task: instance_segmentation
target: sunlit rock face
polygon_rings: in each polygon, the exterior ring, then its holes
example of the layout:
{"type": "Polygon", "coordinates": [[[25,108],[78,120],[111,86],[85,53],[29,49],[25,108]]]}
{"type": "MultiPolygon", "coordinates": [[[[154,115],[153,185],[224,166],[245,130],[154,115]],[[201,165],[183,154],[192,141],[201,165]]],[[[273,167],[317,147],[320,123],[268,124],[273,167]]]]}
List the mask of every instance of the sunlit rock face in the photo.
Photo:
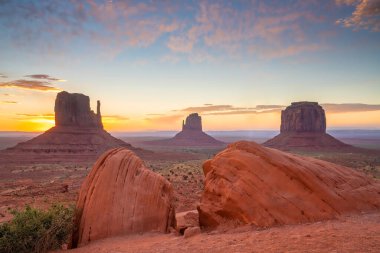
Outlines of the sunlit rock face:
{"type": "Polygon", "coordinates": [[[347,167],[308,157],[304,157],[270,148],[266,148],[253,142],[242,141],[230,144],[227,148],[203,164],[205,179],[204,191],[198,207],[200,226],[214,228],[224,223],[229,224],[250,224],[260,227],[267,227],[288,224],[295,224],[313,222],[320,220],[333,218],[346,214],[380,209],[380,182],[368,177],[363,173],[347,167]]]}
{"type": "Polygon", "coordinates": [[[103,128],[100,111],[100,101],[97,101],[97,112],[96,114],[91,110],[90,105],[90,100],[88,96],[81,94],[75,93],[71,94],[65,91],[61,91],[63,92],[58,93],[55,101],[55,126],[69,126],[86,127],[103,128]]]}
{"type": "Polygon", "coordinates": [[[294,102],[281,112],[281,133],[305,132],[326,133],[326,121],[325,112],[321,106],[316,102],[294,102]]]}
{"type": "Polygon", "coordinates": [[[170,227],[175,227],[174,193],[172,185],[163,177],[147,168],[143,161],[134,153],[128,149],[124,148],[117,148],[104,153],[97,161],[81,186],[77,203],[75,222],[75,228],[72,239],[72,247],[82,246],[92,241],[114,236],[132,234],[138,234],[146,232],[169,232],[170,227]]]}

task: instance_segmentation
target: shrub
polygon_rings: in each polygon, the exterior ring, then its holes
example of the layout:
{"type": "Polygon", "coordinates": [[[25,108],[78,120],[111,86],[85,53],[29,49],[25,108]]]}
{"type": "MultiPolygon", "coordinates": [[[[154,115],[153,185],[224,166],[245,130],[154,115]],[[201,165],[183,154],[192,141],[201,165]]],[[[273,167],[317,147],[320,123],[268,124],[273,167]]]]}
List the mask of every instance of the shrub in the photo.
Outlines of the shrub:
{"type": "Polygon", "coordinates": [[[74,208],[72,207],[65,207],[62,205],[54,204],[46,211],[37,209],[26,206],[24,210],[20,211],[15,210],[11,212],[14,216],[13,220],[8,223],[0,224],[0,252],[5,253],[17,252],[20,253],[28,253],[32,252],[41,253],[46,252],[51,249],[56,249],[66,242],[72,231],[74,208]]]}

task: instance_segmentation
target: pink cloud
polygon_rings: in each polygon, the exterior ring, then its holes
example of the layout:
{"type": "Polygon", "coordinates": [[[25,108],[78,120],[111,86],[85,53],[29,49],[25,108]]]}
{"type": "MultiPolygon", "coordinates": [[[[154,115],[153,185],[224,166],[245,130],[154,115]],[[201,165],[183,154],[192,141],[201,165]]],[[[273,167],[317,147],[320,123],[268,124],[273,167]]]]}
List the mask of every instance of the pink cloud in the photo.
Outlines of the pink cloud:
{"type": "Polygon", "coordinates": [[[337,20],[337,23],[349,28],[358,29],[362,29],[371,30],[375,32],[380,32],[380,0],[335,0],[338,5],[346,4],[344,5],[354,5],[355,9],[350,17],[344,18],[337,20]]]}
{"type": "Polygon", "coordinates": [[[16,88],[32,90],[41,91],[59,91],[60,89],[51,85],[50,83],[45,81],[27,80],[13,80],[15,81],[5,82],[0,82],[0,88],[16,88]]]}
{"type": "MultiPolygon", "coordinates": [[[[207,52],[204,47],[215,50],[217,49],[227,53],[228,57],[238,58],[244,55],[248,52],[253,52],[253,48],[266,53],[260,53],[260,57],[267,57],[270,59],[296,55],[304,52],[320,50],[323,46],[317,46],[317,42],[308,42],[305,29],[302,25],[305,22],[315,23],[323,21],[323,17],[316,16],[310,9],[306,10],[302,10],[283,8],[274,8],[263,3],[257,4],[253,4],[247,9],[235,9],[227,5],[224,5],[219,2],[200,2],[197,11],[195,22],[181,33],[171,35],[167,44],[168,48],[175,53],[185,53],[189,54],[189,59],[194,57],[200,50],[207,52]],[[266,15],[258,15],[257,10],[261,11],[266,10],[266,15]]],[[[203,57],[203,61],[207,61],[213,59],[212,54],[208,53],[208,57],[203,57]]],[[[303,4],[298,4],[300,7],[305,8],[303,4]]]]}

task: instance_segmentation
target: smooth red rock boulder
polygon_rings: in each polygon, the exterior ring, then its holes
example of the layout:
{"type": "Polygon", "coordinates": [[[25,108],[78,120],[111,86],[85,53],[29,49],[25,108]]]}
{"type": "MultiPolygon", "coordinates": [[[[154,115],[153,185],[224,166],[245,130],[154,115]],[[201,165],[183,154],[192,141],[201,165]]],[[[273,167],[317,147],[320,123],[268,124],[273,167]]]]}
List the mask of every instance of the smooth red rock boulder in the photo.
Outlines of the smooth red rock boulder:
{"type": "Polygon", "coordinates": [[[84,245],[91,241],[113,236],[146,232],[168,232],[170,227],[175,227],[175,218],[173,189],[171,185],[166,179],[146,168],[143,162],[130,150],[123,148],[117,148],[105,153],[96,163],[90,173],[85,180],[81,187],[77,203],[76,228],[73,235],[73,247],[84,245]]]}
{"type": "Polygon", "coordinates": [[[380,208],[380,184],[378,180],[372,179],[361,173],[350,168],[311,158],[298,156],[273,149],[263,147],[253,142],[240,141],[229,145],[228,148],[218,154],[211,160],[204,163],[205,181],[205,188],[198,208],[201,226],[213,228],[227,221],[235,221],[244,224],[253,224],[260,227],[265,227],[282,224],[292,224],[308,222],[332,218],[346,213],[368,211],[380,208]]]}

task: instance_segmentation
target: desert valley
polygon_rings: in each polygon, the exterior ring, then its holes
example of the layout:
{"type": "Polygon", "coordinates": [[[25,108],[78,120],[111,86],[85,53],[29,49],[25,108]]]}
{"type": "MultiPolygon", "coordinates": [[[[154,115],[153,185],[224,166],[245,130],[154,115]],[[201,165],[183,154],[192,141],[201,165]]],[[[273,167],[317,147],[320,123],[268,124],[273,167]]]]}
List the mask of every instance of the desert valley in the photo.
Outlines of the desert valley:
{"type": "MultiPolygon", "coordinates": [[[[228,142],[219,141],[203,132],[201,116],[192,113],[183,123],[182,130],[171,139],[163,137],[159,140],[151,141],[149,136],[116,138],[105,131],[101,123],[100,102],[95,115],[90,109],[89,99],[86,95],[62,92],[57,95],[55,104],[56,126],[42,134],[0,151],[1,175],[0,202],[1,222],[9,222],[13,217],[11,210],[29,206],[46,209],[53,204],[76,205],[75,229],[65,247],[81,247],[72,252],[109,252],[117,249],[121,252],[158,252],[177,251],[180,247],[187,252],[245,252],[309,251],[308,247],[314,248],[309,252],[320,252],[325,249],[357,252],[366,247],[366,252],[375,252],[379,245],[380,213],[380,149],[367,148],[346,144],[326,133],[326,119],[324,111],[317,103],[294,103],[283,112],[280,134],[260,144],[253,141],[244,141],[235,133],[237,140],[231,143],[231,136],[225,137],[228,142]],[[333,241],[327,246],[320,246],[322,238],[333,236],[333,241]],[[290,238],[298,238],[293,242],[288,242],[290,233],[290,238]],[[88,199],[87,192],[91,191],[92,199],[88,199]],[[357,227],[359,223],[362,227],[360,232],[357,227]],[[272,147],[287,151],[278,151],[272,147]],[[206,241],[211,244],[204,247],[206,241]]],[[[380,147],[380,141],[375,135],[371,143],[380,147]]],[[[363,138],[362,145],[368,144],[363,138]]]]}
{"type": "Polygon", "coordinates": [[[0,253],[60,253],[221,252],[353,252],[380,252],[380,0],[282,1],[217,1],[83,0],[73,1],[7,0],[0,4],[0,253]]]}

